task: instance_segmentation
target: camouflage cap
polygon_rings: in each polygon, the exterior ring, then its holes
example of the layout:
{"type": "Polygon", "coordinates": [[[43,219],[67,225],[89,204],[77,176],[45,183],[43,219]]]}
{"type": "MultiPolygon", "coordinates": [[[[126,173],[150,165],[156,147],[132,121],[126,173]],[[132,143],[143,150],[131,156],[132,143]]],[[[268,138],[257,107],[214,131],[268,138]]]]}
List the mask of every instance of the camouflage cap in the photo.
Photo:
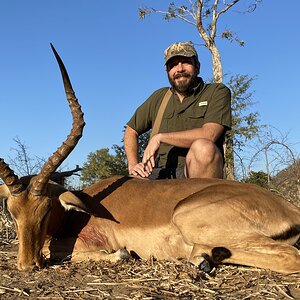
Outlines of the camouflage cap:
{"type": "Polygon", "coordinates": [[[182,56],[189,57],[196,56],[196,57],[198,61],[198,55],[194,47],[192,42],[178,42],[169,46],[164,52],[164,60],[166,65],[167,61],[173,57],[178,56],[182,56]]]}

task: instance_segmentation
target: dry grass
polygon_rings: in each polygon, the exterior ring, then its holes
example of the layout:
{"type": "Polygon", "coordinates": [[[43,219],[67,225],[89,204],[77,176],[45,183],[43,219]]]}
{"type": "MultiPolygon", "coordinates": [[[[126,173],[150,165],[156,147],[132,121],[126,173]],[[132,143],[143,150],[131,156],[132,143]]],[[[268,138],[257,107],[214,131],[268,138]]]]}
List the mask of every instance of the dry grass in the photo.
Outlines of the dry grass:
{"type": "Polygon", "coordinates": [[[0,299],[18,299],[23,298],[46,299],[242,299],[300,299],[300,275],[282,275],[269,271],[252,268],[233,266],[222,266],[210,274],[203,273],[185,261],[172,262],[151,260],[147,261],[132,260],[115,264],[104,262],[65,263],[48,267],[44,269],[29,273],[23,273],[16,270],[15,266],[16,252],[1,251],[2,260],[0,266],[1,273],[0,292],[0,299]]]}

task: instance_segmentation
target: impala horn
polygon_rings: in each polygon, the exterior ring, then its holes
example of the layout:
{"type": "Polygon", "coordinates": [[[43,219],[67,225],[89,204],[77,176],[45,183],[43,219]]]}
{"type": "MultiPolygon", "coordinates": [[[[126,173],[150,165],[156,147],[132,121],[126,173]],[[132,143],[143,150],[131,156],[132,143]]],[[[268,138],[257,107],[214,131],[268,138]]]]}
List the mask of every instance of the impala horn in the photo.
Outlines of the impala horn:
{"type": "Polygon", "coordinates": [[[83,113],[74,92],[66,69],[60,57],[55,49],[52,44],[50,44],[59,66],[61,73],[64,85],[66,95],[72,115],[73,122],[72,123],[72,128],[69,134],[66,139],[58,149],[49,158],[38,175],[36,177],[32,185],[31,193],[36,196],[42,195],[45,187],[49,180],[51,176],[55,171],[63,162],[73,150],[82,136],[83,130],[85,123],[83,117],[83,113]]]}
{"type": "Polygon", "coordinates": [[[15,196],[21,193],[25,188],[22,184],[18,177],[18,176],[15,175],[13,170],[11,170],[7,164],[6,164],[2,158],[0,158],[0,177],[8,188],[11,194],[15,196]]]}

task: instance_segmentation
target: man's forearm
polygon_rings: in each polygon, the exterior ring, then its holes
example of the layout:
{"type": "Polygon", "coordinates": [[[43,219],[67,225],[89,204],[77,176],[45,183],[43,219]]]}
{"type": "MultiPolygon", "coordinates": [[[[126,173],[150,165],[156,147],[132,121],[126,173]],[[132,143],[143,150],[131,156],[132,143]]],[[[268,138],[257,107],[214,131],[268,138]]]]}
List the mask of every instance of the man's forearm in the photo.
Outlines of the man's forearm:
{"type": "Polygon", "coordinates": [[[124,147],[128,163],[128,169],[130,169],[130,168],[138,163],[138,143],[137,138],[138,140],[138,135],[135,130],[134,130],[128,126],[127,125],[124,136],[124,147]]]}
{"type": "Polygon", "coordinates": [[[191,144],[196,140],[202,138],[208,139],[212,141],[212,142],[216,142],[219,137],[220,137],[224,130],[223,126],[218,124],[208,123],[202,127],[189,130],[175,132],[163,133],[158,133],[158,138],[160,143],[164,143],[183,148],[190,148],[191,144]]]}

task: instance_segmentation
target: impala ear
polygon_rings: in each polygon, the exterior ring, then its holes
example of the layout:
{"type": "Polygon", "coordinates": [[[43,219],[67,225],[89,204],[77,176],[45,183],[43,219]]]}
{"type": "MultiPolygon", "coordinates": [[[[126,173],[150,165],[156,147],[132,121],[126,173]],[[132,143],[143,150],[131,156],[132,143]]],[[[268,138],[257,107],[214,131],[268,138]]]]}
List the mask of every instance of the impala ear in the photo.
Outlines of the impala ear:
{"type": "Polygon", "coordinates": [[[73,193],[69,191],[62,193],[59,197],[60,202],[63,207],[64,207],[66,211],[70,210],[74,210],[87,213],[89,214],[89,210],[79,197],[78,197],[73,193]]]}
{"type": "Polygon", "coordinates": [[[3,185],[0,185],[0,198],[7,199],[9,197],[10,193],[9,189],[8,188],[5,184],[1,184],[3,185]]]}

